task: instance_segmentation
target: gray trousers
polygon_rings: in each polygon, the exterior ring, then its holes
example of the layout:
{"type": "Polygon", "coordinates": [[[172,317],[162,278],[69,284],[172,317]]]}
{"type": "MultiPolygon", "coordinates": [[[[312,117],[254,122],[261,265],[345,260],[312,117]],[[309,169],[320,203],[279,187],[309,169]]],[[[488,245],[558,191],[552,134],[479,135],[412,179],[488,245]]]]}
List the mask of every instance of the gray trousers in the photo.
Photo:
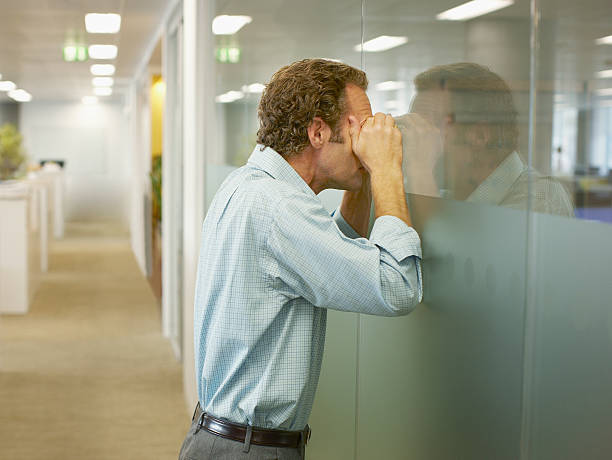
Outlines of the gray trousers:
{"type": "Polygon", "coordinates": [[[279,448],[255,445],[245,446],[245,443],[224,438],[214,435],[203,429],[197,430],[198,419],[194,419],[182,445],[179,455],[179,460],[240,460],[244,459],[257,460],[305,460],[305,446],[294,448],[279,448]]]}

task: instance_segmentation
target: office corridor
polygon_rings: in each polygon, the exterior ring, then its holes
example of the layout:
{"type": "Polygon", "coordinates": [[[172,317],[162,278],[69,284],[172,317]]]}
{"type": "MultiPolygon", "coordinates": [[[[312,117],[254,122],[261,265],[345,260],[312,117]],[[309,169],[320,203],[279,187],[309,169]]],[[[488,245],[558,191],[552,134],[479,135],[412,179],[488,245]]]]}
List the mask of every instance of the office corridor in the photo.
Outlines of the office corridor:
{"type": "Polygon", "coordinates": [[[139,270],[129,245],[128,235],[109,223],[74,223],[67,226],[65,239],[51,243],[49,258],[49,272],[45,275],[27,316],[0,316],[0,459],[22,458],[51,460],[90,459],[175,459],[190,421],[183,397],[180,363],[175,359],[169,342],[161,336],[159,309],[148,285],[139,270]]]}

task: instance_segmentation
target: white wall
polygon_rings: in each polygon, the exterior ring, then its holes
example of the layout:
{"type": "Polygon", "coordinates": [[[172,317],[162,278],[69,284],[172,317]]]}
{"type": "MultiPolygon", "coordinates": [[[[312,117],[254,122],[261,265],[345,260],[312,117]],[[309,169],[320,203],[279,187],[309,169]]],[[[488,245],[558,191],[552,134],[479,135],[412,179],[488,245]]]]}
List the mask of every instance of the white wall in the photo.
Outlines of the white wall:
{"type": "Polygon", "coordinates": [[[66,159],[66,220],[91,220],[106,219],[119,221],[128,227],[129,217],[129,181],[131,165],[128,154],[127,132],[125,118],[120,104],[102,103],[95,105],[85,105],[81,103],[33,102],[22,104],[20,115],[20,129],[24,138],[24,145],[32,160],[47,159],[66,159]]]}
{"type": "Polygon", "coordinates": [[[148,276],[147,257],[147,229],[151,223],[145,220],[145,195],[150,197],[151,184],[148,176],[151,169],[151,138],[150,113],[148,95],[148,91],[150,83],[150,76],[146,67],[130,86],[126,101],[127,116],[126,116],[129,133],[126,143],[129,147],[129,162],[132,174],[128,188],[130,197],[129,204],[130,215],[129,222],[132,249],[143,275],[148,276]]]}

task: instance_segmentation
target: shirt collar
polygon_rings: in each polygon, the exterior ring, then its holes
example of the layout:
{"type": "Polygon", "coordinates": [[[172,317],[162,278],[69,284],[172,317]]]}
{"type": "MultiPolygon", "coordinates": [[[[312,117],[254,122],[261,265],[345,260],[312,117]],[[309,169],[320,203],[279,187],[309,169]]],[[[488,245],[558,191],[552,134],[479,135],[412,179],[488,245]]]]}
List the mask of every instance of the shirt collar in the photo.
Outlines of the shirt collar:
{"type": "Polygon", "coordinates": [[[265,172],[274,178],[290,184],[303,191],[313,196],[316,196],[314,192],[292,166],[278,153],[274,149],[265,146],[261,144],[257,144],[248,160],[247,164],[265,172]]]}
{"type": "Polygon", "coordinates": [[[490,204],[499,204],[510,190],[512,186],[525,170],[525,166],[516,150],[506,157],[502,162],[469,196],[465,201],[490,204]]]}

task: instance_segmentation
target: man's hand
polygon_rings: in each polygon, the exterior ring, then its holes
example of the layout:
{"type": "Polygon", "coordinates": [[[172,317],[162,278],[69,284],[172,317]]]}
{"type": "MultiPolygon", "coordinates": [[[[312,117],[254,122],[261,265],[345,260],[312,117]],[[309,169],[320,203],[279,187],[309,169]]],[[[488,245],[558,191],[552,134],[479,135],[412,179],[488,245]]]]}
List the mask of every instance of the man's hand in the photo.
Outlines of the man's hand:
{"type": "Polygon", "coordinates": [[[385,175],[392,171],[396,171],[401,168],[402,160],[401,134],[391,115],[386,115],[379,112],[375,116],[366,118],[361,127],[355,116],[349,116],[351,142],[353,151],[370,176],[385,175]]]}
{"type": "Polygon", "coordinates": [[[385,215],[391,215],[403,220],[408,226],[412,225],[405,198],[402,168],[402,155],[401,134],[392,117],[378,112],[374,117],[370,117],[366,119],[360,129],[357,120],[354,116],[349,116],[351,142],[353,151],[369,174],[370,178],[372,196],[374,200],[376,218],[385,215]]]}

